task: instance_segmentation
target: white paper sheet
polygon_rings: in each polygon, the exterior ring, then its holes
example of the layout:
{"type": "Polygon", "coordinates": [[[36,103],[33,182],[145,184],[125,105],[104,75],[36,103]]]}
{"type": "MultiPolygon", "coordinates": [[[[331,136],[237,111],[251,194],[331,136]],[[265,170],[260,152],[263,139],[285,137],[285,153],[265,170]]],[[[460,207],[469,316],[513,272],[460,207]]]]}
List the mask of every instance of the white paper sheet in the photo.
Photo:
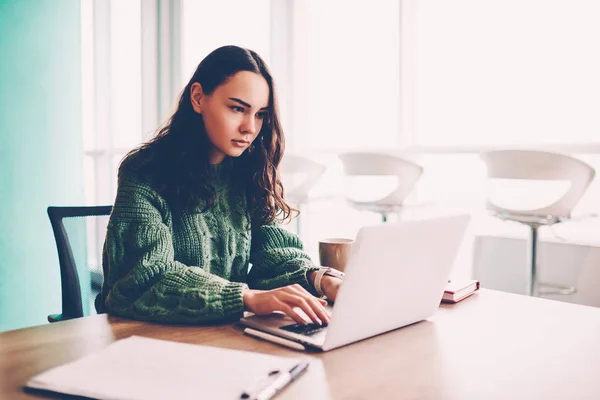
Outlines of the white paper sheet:
{"type": "Polygon", "coordinates": [[[27,384],[28,387],[101,399],[125,399],[129,400],[168,399],[238,399],[243,391],[253,387],[271,371],[289,369],[299,362],[298,358],[279,357],[256,353],[132,336],[118,341],[98,352],[75,361],[49,370],[31,378],[27,384]]]}

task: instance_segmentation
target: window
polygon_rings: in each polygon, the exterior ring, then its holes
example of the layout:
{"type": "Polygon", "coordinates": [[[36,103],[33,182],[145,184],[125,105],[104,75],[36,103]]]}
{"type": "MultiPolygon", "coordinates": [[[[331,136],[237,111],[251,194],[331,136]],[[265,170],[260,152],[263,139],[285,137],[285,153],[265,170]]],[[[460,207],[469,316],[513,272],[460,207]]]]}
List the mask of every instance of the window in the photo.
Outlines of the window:
{"type": "Polygon", "coordinates": [[[400,145],[399,92],[400,88],[399,55],[399,2],[344,1],[340,0],[328,1],[309,0],[294,3],[293,77],[294,81],[294,125],[290,128],[295,151],[337,151],[364,149],[376,149],[393,150],[400,145]]]}
{"type": "MultiPolygon", "coordinates": [[[[600,17],[600,4],[591,0],[560,1],[525,0],[493,1],[461,0],[449,2],[436,0],[424,2],[403,1],[403,51],[402,55],[404,114],[405,137],[424,168],[424,174],[418,186],[418,200],[473,213],[472,232],[514,235],[525,238],[528,231],[518,224],[501,222],[485,213],[485,166],[478,156],[479,151],[491,148],[516,147],[536,148],[570,153],[598,168],[600,122],[596,116],[600,105],[600,57],[600,26],[596,23],[600,17]]],[[[578,220],[540,231],[541,236],[588,242],[594,238],[598,225],[598,219],[578,220]]],[[[573,212],[574,216],[597,212],[600,185],[596,179],[573,212]]]]}
{"type": "Polygon", "coordinates": [[[130,149],[138,145],[142,139],[142,77],[141,38],[142,34],[141,19],[141,0],[130,0],[126,1],[112,0],[110,8],[110,88],[111,107],[110,111],[111,117],[111,147],[115,149],[124,150],[130,149]]]}
{"type": "MultiPolygon", "coordinates": [[[[116,192],[117,166],[123,156],[142,141],[142,102],[141,53],[142,49],[141,0],[109,1],[81,0],[82,73],[82,128],[84,152],[84,179],[85,202],[89,205],[104,205],[113,203],[116,192]]],[[[106,221],[96,218],[86,220],[87,244],[87,257],[90,270],[100,269],[100,256],[106,230],[106,221]]]]}
{"type": "Polygon", "coordinates": [[[333,0],[329,1],[306,0],[292,2],[290,30],[291,89],[289,95],[291,117],[284,125],[288,152],[301,153],[312,157],[326,165],[327,170],[311,193],[313,200],[302,208],[299,223],[305,248],[317,263],[318,240],[325,237],[354,236],[361,225],[376,223],[382,218],[377,214],[357,211],[348,206],[342,196],[344,189],[341,166],[336,154],[346,151],[395,151],[402,143],[400,132],[400,3],[389,1],[382,2],[333,0]]]}
{"type": "Polygon", "coordinates": [[[82,0],[82,44],[83,114],[84,159],[86,203],[91,205],[112,204],[116,191],[116,169],[118,161],[130,150],[142,141],[141,34],[141,0],[119,1],[104,1],[82,0]]]}
{"type": "Polygon", "coordinates": [[[183,0],[182,9],[182,52],[181,73],[182,81],[180,85],[182,89],[189,80],[201,60],[213,50],[224,45],[235,45],[255,50],[269,65],[271,54],[271,0],[255,0],[250,2],[246,0],[224,0],[216,2],[203,2],[195,0],[183,0]]]}
{"type": "Polygon", "coordinates": [[[596,117],[600,106],[600,33],[600,3],[593,0],[558,1],[530,0],[488,1],[466,0],[448,1],[436,0],[424,2],[414,2],[410,10],[414,25],[413,33],[415,50],[408,62],[412,64],[414,86],[414,115],[407,116],[414,119],[414,144],[421,146],[479,146],[572,145],[599,142],[600,120],[596,117]]]}

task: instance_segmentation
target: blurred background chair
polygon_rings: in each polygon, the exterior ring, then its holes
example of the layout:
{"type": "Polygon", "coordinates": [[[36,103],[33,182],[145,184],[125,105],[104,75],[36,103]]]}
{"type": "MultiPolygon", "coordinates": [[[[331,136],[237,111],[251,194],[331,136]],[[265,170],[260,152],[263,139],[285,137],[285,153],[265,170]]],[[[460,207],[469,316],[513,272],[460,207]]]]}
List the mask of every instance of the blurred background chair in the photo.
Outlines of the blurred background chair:
{"type": "MultiPolygon", "coordinates": [[[[317,183],[326,170],[326,166],[305,156],[294,154],[286,154],[283,158],[280,165],[281,178],[285,191],[285,198],[288,203],[302,212],[302,207],[310,201],[310,192],[317,183]]],[[[296,233],[300,235],[301,226],[300,215],[296,218],[296,233]]]]}
{"type": "Polygon", "coordinates": [[[488,185],[486,207],[493,215],[503,220],[515,221],[528,226],[530,231],[527,259],[530,270],[527,290],[530,295],[535,296],[542,294],[562,294],[566,295],[575,293],[576,288],[538,282],[537,250],[538,246],[538,229],[542,226],[550,226],[570,219],[572,211],[594,178],[595,170],[588,164],[569,155],[533,150],[498,150],[481,153],[481,158],[487,167],[488,185]]]}
{"type": "Polygon", "coordinates": [[[356,209],[379,213],[383,222],[387,221],[389,215],[400,213],[404,206],[404,201],[413,190],[423,171],[423,167],[411,161],[392,155],[379,153],[353,152],[340,155],[346,180],[345,196],[350,205],[356,209]]]}
{"type": "Polygon", "coordinates": [[[47,211],[52,227],[57,247],[61,278],[62,298],[62,314],[48,315],[48,321],[53,322],[86,316],[91,314],[95,314],[94,299],[101,289],[103,278],[101,261],[102,243],[108,222],[108,217],[112,210],[112,206],[80,206],[78,207],[48,207],[47,211]]]}

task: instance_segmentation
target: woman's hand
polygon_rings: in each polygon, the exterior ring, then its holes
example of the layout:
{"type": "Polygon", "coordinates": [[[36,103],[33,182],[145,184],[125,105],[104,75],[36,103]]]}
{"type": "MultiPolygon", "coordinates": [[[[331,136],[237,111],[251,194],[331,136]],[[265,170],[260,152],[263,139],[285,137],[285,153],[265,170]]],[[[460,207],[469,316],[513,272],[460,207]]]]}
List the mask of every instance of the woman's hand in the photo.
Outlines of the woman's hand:
{"type": "MultiPolygon", "coordinates": [[[[321,287],[326,297],[333,302],[335,302],[339,288],[342,282],[341,278],[334,277],[327,275],[323,275],[321,282],[321,287]]],[[[308,276],[309,280],[314,286],[314,282],[316,275],[316,271],[311,271],[308,276]]]]}
{"type": "Polygon", "coordinates": [[[243,293],[243,300],[245,305],[248,310],[258,315],[264,315],[269,314],[275,311],[281,311],[290,317],[299,324],[307,324],[304,318],[293,309],[298,306],[310,319],[314,323],[318,324],[322,323],[329,324],[330,318],[324,308],[327,303],[325,300],[315,297],[298,284],[295,284],[287,286],[267,291],[246,289],[243,293]]]}
{"type": "Polygon", "coordinates": [[[321,286],[327,298],[333,302],[335,302],[339,288],[341,285],[342,281],[340,278],[324,275],[321,281],[321,286]]]}

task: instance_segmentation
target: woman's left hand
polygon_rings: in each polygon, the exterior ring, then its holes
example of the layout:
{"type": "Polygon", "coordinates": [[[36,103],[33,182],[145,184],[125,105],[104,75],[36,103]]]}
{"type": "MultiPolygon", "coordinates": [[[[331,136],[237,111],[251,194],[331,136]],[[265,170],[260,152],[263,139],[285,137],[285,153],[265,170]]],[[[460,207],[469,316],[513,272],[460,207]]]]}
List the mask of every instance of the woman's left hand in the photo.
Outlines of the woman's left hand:
{"type": "Polygon", "coordinates": [[[327,298],[333,302],[335,302],[340,285],[341,287],[342,280],[339,278],[326,275],[322,278],[321,284],[324,292],[327,298]]]}

